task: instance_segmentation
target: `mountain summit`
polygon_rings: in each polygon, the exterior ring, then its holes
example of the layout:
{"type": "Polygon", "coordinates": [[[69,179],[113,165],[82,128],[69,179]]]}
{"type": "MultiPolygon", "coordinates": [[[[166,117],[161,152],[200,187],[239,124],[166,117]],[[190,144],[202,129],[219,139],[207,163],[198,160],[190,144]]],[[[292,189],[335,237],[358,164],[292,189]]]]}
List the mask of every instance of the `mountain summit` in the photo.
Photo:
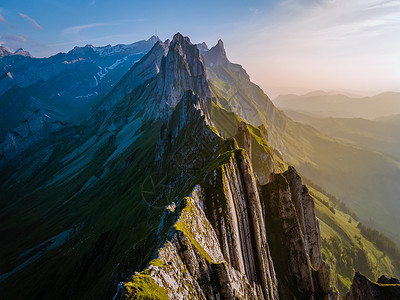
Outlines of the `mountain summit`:
{"type": "Polygon", "coordinates": [[[222,40],[219,40],[215,46],[213,47],[208,51],[204,53],[204,56],[207,62],[210,66],[214,66],[225,65],[229,62],[227,58],[225,49],[222,40]]]}

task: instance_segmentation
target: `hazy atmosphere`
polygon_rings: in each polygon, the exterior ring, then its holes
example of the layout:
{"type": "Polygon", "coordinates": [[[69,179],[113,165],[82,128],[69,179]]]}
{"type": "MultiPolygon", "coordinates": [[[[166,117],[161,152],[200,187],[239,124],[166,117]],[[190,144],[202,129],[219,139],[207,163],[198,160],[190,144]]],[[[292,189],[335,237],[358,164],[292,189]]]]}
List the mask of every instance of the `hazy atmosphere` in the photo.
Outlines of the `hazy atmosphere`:
{"type": "Polygon", "coordinates": [[[0,44],[14,50],[21,48],[38,57],[49,56],[61,51],[67,52],[76,45],[83,46],[88,43],[98,46],[109,44],[130,43],[157,34],[163,41],[178,31],[189,36],[193,42],[206,42],[210,47],[221,38],[224,42],[231,61],[242,64],[253,80],[257,83],[273,98],[282,93],[303,93],[313,90],[344,90],[363,95],[370,95],[389,90],[400,91],[400,38],[400,1],[362,0],[348,1],[344,0],[298,1],[291,0],[273,1],[201,1],[188,4],[184,1],[106,1],[102,0],[70,1],[5,1],[0,8],[0,44]]]}

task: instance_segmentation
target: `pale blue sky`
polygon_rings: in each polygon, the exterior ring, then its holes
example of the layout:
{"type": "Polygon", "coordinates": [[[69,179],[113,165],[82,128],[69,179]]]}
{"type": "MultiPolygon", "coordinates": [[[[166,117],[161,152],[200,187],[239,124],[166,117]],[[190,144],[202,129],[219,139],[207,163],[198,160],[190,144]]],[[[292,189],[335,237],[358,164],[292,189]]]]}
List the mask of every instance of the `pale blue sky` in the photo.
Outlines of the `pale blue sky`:
{"type": "Polygon", "coordinates": [[[211,47],[219,38],[223,40],[230,60],[242,64],[247,70],[253,80],[272,96],[282,92],[301,92],[316,89],[348,89],[372,93],[384,90],[400,90],[400,0],[290,0],[250,1],[240,0],[207,1],[146,1],[72,0],[68,1],[54,0],[14,0],[0,3],[0,43],[14,50],[21,47],[38,57],[51,55],[61,51],[67,51],[78,45],[92,44],[98,46],[109,44],[128,43],[147,38],[156,33],[163,40],[170,38],[178,31],[190,37],[193,42],[205,42],[211,47]]]}

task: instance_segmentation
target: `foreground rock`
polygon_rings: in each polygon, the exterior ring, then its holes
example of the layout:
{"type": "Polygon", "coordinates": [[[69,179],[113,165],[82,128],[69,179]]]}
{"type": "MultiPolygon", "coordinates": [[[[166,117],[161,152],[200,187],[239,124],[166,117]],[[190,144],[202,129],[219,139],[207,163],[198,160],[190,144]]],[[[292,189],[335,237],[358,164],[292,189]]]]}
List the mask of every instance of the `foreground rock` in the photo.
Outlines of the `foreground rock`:
{"type": "Polygon", "coordinates": [[[376,282],[371,281],[365,276],[356,271],[351,288],[344,298],[344,300],[372,299],[381,300],[385,300],[400,299],[400,281],[396,279],[392,278],[390,279],[383,276],[376,282]]]}

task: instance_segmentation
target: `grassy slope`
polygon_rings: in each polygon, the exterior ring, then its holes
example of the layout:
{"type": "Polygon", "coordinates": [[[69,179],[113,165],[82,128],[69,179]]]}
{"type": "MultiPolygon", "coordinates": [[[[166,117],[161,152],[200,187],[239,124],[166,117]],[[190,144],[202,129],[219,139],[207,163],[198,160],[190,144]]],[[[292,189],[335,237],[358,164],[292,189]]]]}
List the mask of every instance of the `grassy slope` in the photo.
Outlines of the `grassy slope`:
{"type": "MultiPolygon", "coordinates": [[[[375,279],[384,274],[391,276],[399,276],[399,271],[394,269],[391,259],[381,251],[371,242],[362,235],[357,227],[358,222],[346,214],[332,207],[335,205],[326,195],[311,187],[309,187],[311,194],[315,200],[316,210],[319,221],[322,239],[323,254],[325,261],[329,264],[332,274],[332,285],[336,286],[342,295],[346,293],[350,287],[355,271],[361,271],[369,277],[375,279]]],[[[228,112],[218,104],[211,103],[211,116],[214,121],[217,128],[225,124],[222,130],[224,134],[230,131],[235,132],[235,129],[242,120],[233,113],[228,112]],[[221,120],[230,121],[227,123],[220,123],[221,120]]],[[[208,182],[207,178],[208,174],[213,174],[212,170],[217,169],[231,156],[232,151],[228,151],[213,161],[211,161],[205,170],[204,175],[199,176],[195,181],[200,181],[208,182]]],[[[253,147],[255,152],[271,151],[267,144],[255,126],[247,125],[253,138],[252,146],[257,145],[260,147],[253,147]]],[[[281,169],[286,169],[287,165],[274,153],[274,162],[279,165],[281,169]]],[[[218,151],[226,151],[232,149],[222,143],[218,151]]],[[[140,279],[141,274],[146,274],[146,270],[144,272],[132,277],[133,281],[140,279]]],[[[175,213],[179,214],[179,210],[175,210],[175,213]]]]}
{"type": "Polygon", "coordinates": [[[325,117],[344,117],[349,118],[354,117],[372,119],[393,114],[397,114],[400,113],[400,93],[396,92],[388,92],[370,97],[354,98],[339,94],[327,94],[323,92],[319,93],[310,93],[302,96],[294,95],[283,95],[274,100],[277,107],[284,109],[293,109],[299,111],[307,112],[325,117]]]}
{"type": "Polygon", "coordinates": [[[37,260],[19,271],[17,277],[13,276],[1,284],[8,287],[7,294],[12,293],[15,298],[27,298],[27,295],[53,298],[73,291],[80,297],[95,298],[110,292],[108,288],[112,279],[111,274],[127,267],[126,257],[136,256],[140,258],[136,263],[151,253],[147,244],[156,224],[150,224],[147,220],[159,217],[160,210],[149,211],[139,192],[143,183],[148,185],[147,176],[157,170],[150,166],[155,158],[152,150],[157,140],[160,126],[154,125],[139,138],[137,142],[126,151],[105,177],[94,187],[74,196],[94,173],[100,176],[103,162],[112,152],[114,148],[99,150],[99,156],[85,170],[73,180],[62,185],[32,192],[35,186],[40,185],[53,168],[58,166],[54,163],[64,156],[63,149],[58,149],[40,174],[30,180],[30,186],[18,192],[26,195],[22,200],[17,193],[14,199],[19,203],[1,212],[1,228],[2,244],[8,245],[0,251],[0,256],[8,259],[7,263],[2,263],[0,272],[3,274],[23,263],[24,259],[20,260],[17,256],[35,245],[61,232],[67,228],[76,228],[76,232],[62,247],[46,252],[37,260]],[[49,290],[48,285],[56,285],[60,290],[49,290]],[[35,286],[35,294],[31,294],[30,286],[35,286]],[[26,231],[30,234],[22,239],[26,231]],[[40,272],[35,272],[40,267],[40,272]]]}
{"type": "Polygon", "coordinates": [[[374,121],[358,118],[325,118],[315,117],[305,114],[293,111],[285,111],[286,114],[295,121],[310,125],[325,134],[356,146],[383,153],[392,157],[400,162],[400,125],[395,122],[374,121]]]}
{"type": "Polygon", "coordinates": [[[363,236],[357,226],[358,222],[353,218],[337,209],[331,209],[327,206],[333,207],[334,203],[325,195],[313,188],[309,186],[310,192],[315,201],[316,213],[319,220],[322,242],[324,259],[329,265],[332,272],[336,274],[336,278],[333,276],[333,284],[337,286],[342,295],[350,288],[355,271],[360,271],[370,278],[376,279],[383,274],[390,276],[400,276],[400,270],[396,270],[392,263],[391,258],[377,248],[377,246],[363,236]]]}
{"type": "Polygon", "coordinates": [[[400,227],[399,210],[398,202],[400,193],[400,185],[393,184],[400,181],[400,163],[382,154],[354,147],[340,142],[318,131],[312,127],[296,123],[274,107],[272,103],[259,87],[251,83],[244,70],[232,63],[228,67],[208,68],[207,73],[213,95],[218,98],[225,98],[228,103],[232,103],[230,110],[237,112],[239,116],[254,125],[264,124],[268,133],[268,142],[271,147],[279,150],[284,160],[297,168],[300,173],[326,190],[336,195],[345,202],[350,209],[356,213],[364,223],[384,232],[400,244],[400,236],[396,229],[400,227]],[[237,103],[245,103],[246,108],[237,108],[237,103]]]}

